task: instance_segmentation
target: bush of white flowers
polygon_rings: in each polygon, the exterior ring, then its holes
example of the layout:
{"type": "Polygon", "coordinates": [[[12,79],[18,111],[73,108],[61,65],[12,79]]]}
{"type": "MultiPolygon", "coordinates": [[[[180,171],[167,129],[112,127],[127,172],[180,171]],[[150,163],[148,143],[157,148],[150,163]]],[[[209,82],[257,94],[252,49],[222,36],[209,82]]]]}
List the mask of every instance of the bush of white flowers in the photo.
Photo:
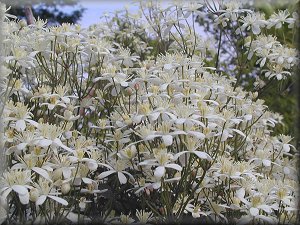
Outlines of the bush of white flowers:
{"type": "Polygon", "coordinates": [[[284,135],[274,136],[272,131],[281,118],[277,113],[272,113],[255,92],[247,92],[237,83],[238,77],[225,75],[220,66],[222,59],[217,40],[204,36],[196,29],[195,18],[204,14],[215,17],[215,27],[221,30],[230,24],[245,41],[243,51],[239,53],[241,66],[255,60],[259,76],[265,76],[270,79],[281,80],[291,75],[298,59],[298,52],[290,46],[286,46],[267,33],[269,29],[297,29],[296,12],[280,11],[266,19],[262,13],[246,9],[235,1],[208,0],[202,3],[177,1],[169,5],[155,2],[140,2],[140,11],[136,14],[125,11],[85,29],[77,25],[64,24],[53,27],[46,27],[46,21],[39,20],[28,26],[22,21],[9,19],[2,4],[3,24],[1,28],[3,37],[2,50],[1,110],[4,133],[3,150],[5,154],[6,169],[2,176],[0,195],[1,205],[5,212],[2,221],[6,224],[82,224],[86,223],[109,224],[133,223],[138,224],[156,224],[187,221],[191,223],[282,224],[296,223],[298,219],[298,197],[297,150],[291,143],[292,137],[284,135]]]}

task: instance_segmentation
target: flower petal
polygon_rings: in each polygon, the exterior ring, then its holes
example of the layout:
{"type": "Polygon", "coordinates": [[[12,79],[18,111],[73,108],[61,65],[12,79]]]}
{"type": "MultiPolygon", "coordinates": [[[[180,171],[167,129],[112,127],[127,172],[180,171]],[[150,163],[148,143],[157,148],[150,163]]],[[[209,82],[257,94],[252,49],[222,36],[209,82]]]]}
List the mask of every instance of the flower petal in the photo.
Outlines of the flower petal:
{"type": "Polygon", "coordinates": [[[83,176],[82,181],[87,184],[92,184],[93,182],[93,180],[89,178],[84,177],[83,176]]]}
{"type": "Polygon", "coordinates": [[[28,194],[28,192],[27,188],[21,185],[14,185],[10,188],[16,192],[21,195],[25,195],[27,192],[28,194]]]}
{"type": "Polygon", "coordinates": [[[50,177],[47,171],[41,168],[37,167],[33,167],[32,170],[40,175],[46,179],[50,181],[51,181],[50,177]]]}
{"type": "Polygon", "coordinates": [[[64,199],[56,196],[50,195],[48,195],[48,197],[63,205],[67,206],[68,204],[68,202],[64,199]]]}
{"type": "Polygon", "coordinates": [[[25,150],[25,149],[27,145],[27,143],[21,143],[16,146],[17,150],[25,150]]]}
{"type": "Polygon", "coordinates": [[[259,210],[257,208],[251,207],[250,209],[250,213],[252,216],[256,216],[259,215],[259,210]]]}
{"type": "Polygon", "coordinates": [[[201,140],[205,139],[205,135],[203,133],[195,131],[188,131],[188,133],[194,136],[200,140],[201,140]]]}
{"type": "Polygon", "coordinates": [[[245,189],[243,188],[241,188],[237,190],[236,192],[236,196],[239,200],[240,199],[244,198],[245,194],[245,189]]]}
{"type": "Polygon", "coordinates": [[[233,131],[239,134],[245,138],[246,136],[243,132],[237,129],[232,129],[233,131]]]}
{"type": "Polygon", "coordinates": [[[207,153],[200,151],[194,151],[192,152],[200,158],[204,159],[211,160],[211,158],[207,153]]]}
{"type": "Polygon", "coordinates": [[[64,168],[62,169],[63,175],[65,179],[70,178],[72,172],[70,168],[64,168]]]}
{"type": "Polygon", "coordinates": [[[17,120],[15,126],[17,131],[24,131],[26,127],[26,124],[24,120],[17,120]]]}
{"type": "Polygon", "coordinates": [[[180,165],[172,163],[165,165],[165,167],[174,169],[178,171],[182,171],[182,167],[180,165]]]}
{"type": "Polygon", "coordinates": [[[13,189],[9,187],[5,187],[5,188],[1,190],[1,197],[6,200],[8,195],[9,195],[12,190],[13,189]]]}
{"type": "Polygon", "coordinates": [[[154,172],[154,176],[159,177],[159,178],[163,176],[164,176],[165,172],[166,171],[164,166],[160,166],[156,168],[154,172]]]}
{"type": "Polygon", "coordinates": [[[70,148],[63,144],[59,138],[55,138],[53,142],[64,149],[68,151],[73,153],[74,151],[70,148]]]}
{"type": "Polygon", "coordinates": [[[98,165],[96,161],[89,161],[88,160],[87,165],[89,169],[89,170],[94,171],[98,168],[98,165]]]}
{"type": "Polygon", "coordinates": [[[116,172],[117,171],[113,171],[109,170],[111,171],[106,171],[101,173],[98,177],[100,179],[102,179],[116,172]]]}
{"type": "Polygon", "coordinates": [[[271,166],[271,161],[266,159],[263,159],[262,161],[263,165],[267,167],[271,166]]]}
{"type": "Polygon", "coordinates": [[[173,139],[174,138],[170,135],[163,135],[162,138],[165,145],[168,146],[172,145],[173,139]]]}
{"type": "Polygon", "coordinates": [[[126,184],[127,183],[127,179],[125,175],[123,173],[119,172],[118,173],[118,178],[121,184],[126,184]]]}
{"type": "Polygon", "coordinates": [[[52,140],[44,139],[41,140],[37,143],[42,147],[47,147],[52,144],[52,140]]]}
{"type": "Polygon", "coordinates": [[[39,196],[36,202],[36,205],[42,205],[45,201],[47,197],[46,195],[43,195],[39,196]]]}
{"type": "Polygon", "coordinates": [[[23,195],[20,195],[19,193],[19,198],[21,203],[24,205],[28,204],[29,202],[29,194],[27,190],[27,193],[23,195]]]}
{"type": "Polygon", "coordinates": [[[176,154],[175,154],[173,158],[175,159],[173,160],[176,160],[182,155],[186,153],[189,153],[189,151],[184,151],[180,152],[176,154]]]}
{"type": "Polygon", "coordinates": [[[283,144],[283,149],[285,152],[289,152],[290,150],[290,145],[288,144],[283,144]]]}

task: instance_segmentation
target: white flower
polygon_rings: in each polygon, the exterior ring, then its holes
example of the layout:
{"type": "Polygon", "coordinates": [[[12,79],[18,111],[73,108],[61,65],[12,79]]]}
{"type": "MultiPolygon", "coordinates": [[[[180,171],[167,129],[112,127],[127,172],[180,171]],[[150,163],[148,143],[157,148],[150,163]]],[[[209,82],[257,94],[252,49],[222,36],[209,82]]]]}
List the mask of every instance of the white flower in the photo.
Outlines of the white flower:
{"type": "Polygon", "coordinates": [[[126,165],[124,161],[120,160],[118,160],[118,161],[114,163],[114,167],[111,166],[107,164],[101,163],[98,164],[102,166],[103,166],[109,169],[110,170],[101,173],[98,177],[100,179],[106,178],[108,176],[113,175],[111,174],[117,173],[118,179],[121,185],[122,184],[126,184],[128,180],[125,175],[129,176],[130,178],[134,180],[134,178],[131,174],[126,171],[125,170],[126,165]]]}
{"type": "Polygon", "coordinates": [[[248,13],[246,17],[242,17],[240,20],[241,23],[243,23],[241,27],[236,30],[237,33],[241,32],[239,31],[244,31],[245,29],[249,30],[250,29],[252,30],[253,34],[257,35],[261,33],[261,28],[265,27],[266,23],[267,23],[264,19],[264,15],[257,12],[255,13],[248,13]]]}
{"type": "Polygon", "coordinates": [[[64,101],[59,100],[58,96],[55,94],[51,95],[49,97],[49,103],[41,103],[40,106],[46,105],[47,106],[49,110],[53,110],[55,107],[60,106],[64,108],[68,107],[62,102],[64,101]]]}
{"type": "Polygon", "coordinates": [[[49,175],[47,171],[43,168],[38,166],[37,164],[38,162],[38,158],[32,154],[24,154],[24,156],[23,157],[17,156],[19,163],[14,164],[11,168],[12,169],[22,169],[32,171],[43,177],[48,180],[51,180],[49,175]]]}
{"type": "Polygon", "coordinates": [[[291,23],[291,20],[288,18],[290,14],[287,9],[283,11],[281,10],[279,10],[278,13],[273,13],[269,19],[268,22],[267,28],[269,29],[274,26],[275,26],[275,29],[280,29],[284,23],[291,23]]]}
{"type": "Polygon", "coordinates": [[[166,146],[169,146],[173,144],[173,136],[181,134],[185,134],[185,132],[179,130],[171,131],[172,125],[172,123],[171,122],[163,121],[157,128],[157,132],[155,132],[155,135],[162,138],[163,142],[166,146]]]}
{"type": "Polygon", "coordinates": [[[290,18],[286,19],[286,22],[289,23],[288,28],[293,28],[295,26],[297,28],[299,28],[300,25],[299,20],[299,16],[297,12],[293,12],[292,14],[292,18],[290,18]]]}
{"type": "Polygon", "coordinates": [[[73,115],[73,111],[72,113],[71,111],[66,109],[65,111],[64,109],[63,116],[59,115],[60,114],[55,114],[57,117],[67,121],[74,121],[80,118],[80,115],[76,116],[73,115]]]}
{"type": "Polygon", "coordinates": [[[61,147],[66,150],[70,152],[73,152],[73,150],[65,145],[64,145],[60,139],[61,136],[63,132],[62,128],[58,127],[58,126],[47,123],[40,123],[38,126],[38,134],[39,140],[38,145],[42,147],[47,147],[52,145],[61,147]]]}
{"type": "Polygon", "coordinates": [[[146,212],[145,210],[138,210],[137,212],[136,210],[136,215],[140,223],[145,224],[146,224],[152,220],[153,216],[154,215],[150,212],[146,212]]]}
{"type": "Polygon", "coordinates": [[[202,215],[206,216],[208,215],[201,211],[201,208],[198,206],[196,206],[190,203],[188,203],[185,208],[186,213],[187,212],[190,212],[191,213],[193,218],[198,218],[202,215]]]}
{"type": "Polygon", "coordinates": [[[0,190],[1,196],[2,198],[6,200],[8,195],[13,191],[17,193],[20,201],[23,204],[28,204],[29,202],[29,194],[28,189],[32,187],[30,186],[31,180],[31,174],[30,170],[9,170],[11,171],[4,172],[3,175],[4,187],[0,190]]]}
{"type": "Polygon", "coordinates": [[[9,18],[16,19],[18,18],[14,15],[9,14],[7,13],[11,8],[11,7],[10,5],[7,9],[5,4],[1,4],[0,7],[1,7],[0,11],[1,9],[1,13],[4,12],[4,16],[5,20],[9,20],[9,18]]]}
{"type": "Polygon", "coordinates": [[[195,154],[198,158],[203,159],[205,159],[209,161],[213,159],[207,153],[203,151],[199,151],[198,149],[201,149],[202,143],[198,138],[192,137],[187,137],[185,143],[184,141],[187,150],[183,151],[180,152],[174,155],[174,158],[175,160],[179,158],[181,155],[186,154],[195,154]]]}
{"type": "Polygon", "coordinates": [[[4,118],[5,121],[14,121],[13,125],[11,126],[13,127],[18,131],[24,131],[26,128],[26,122],[36,127],[38,126],[38,123],[35,121],[31,119],[32,115],[33,114],[29,111],[27,106],[20,102],[17,102],[15,106],[14,106],[10,109],[11,111],[12,116],[4,118]]]}
{"type": "Polygon", "coordinates": [[[38,206],[44,204],[47,198],[49,198],[63,205],[67,206],[68,204],[68,202],[64,199],[60,197],[56,196],[59,194],[55,189],[53,183],[45,179],[41,178],[40,178],[37,183],[34,183],[33,185],[37,190],[39,192],[39,196],[36,200],[35,204],[38,206]]]}
{"type": "Polygon", "coordinates": [[[68,179],[70,178],[72,174],[72,170],[75,169],[75,166],[73,166],[71,161],[69,157],[63,154],[59,154],[59,155],[56,156],[56,155],[52,158],[53,162],[53,166],[54,170],[52,174],[52,179],[55,181],[63,178],[62,177],[62,175],[64,179],[68,179]]]}
{"type": "Polygon", "coordinates": [[[7,149],[6,154],[9,155],[13,152],[17,153],[21,151],[25,151],[28,145],[29,146],[31,147],[34,146],[38,143],[39,140],[36,134],[35,130],[26,130],[24,131],[23,131],[14,135],[14,139],[19,143],[17,145],[13,145],[13,146],[7,149]]]}
{"type": "Polygon", "coordinates": [[[31,53],[28,52],[23,48],[19,46],[14,46],[12,49],[12,54],[14,55],[5,57],[5,59],[8,63],[11,61],[15,62],[19,65],[24,67],[25,68],[30,68],[35,67],[34,61],[35,63],[35,57],[34,59],[35,52],[31,52],[31,53]]]}
{"type": "Polygon", "coordinates": [[[180,165],[173,163],[170,162],[173,161],[173,156],[172,154],[167,152],[166,149],[157,149],[157,153],[153,156],[155,156],[155,159],[151,159],[143,161],[144,162],[139,163],[139,165],[146,166],[158,166],[154,171],[154,176],[160,178],[164,176],[166,172],[166,168],[171,168],[181,172],[182,168],[180,165]]]}
{"type": "Polygon", "coordinates": [[[174,109],[174,113],[177,117],[177,118],[173,120],[176,124],[197,125],[201,125],[199,126],[205,127],[205,126],[202,122],[198,120],[201,116],[196,114],[196,110],[194,107],[185,105],[186,104],[179,104],[181,105],[177,105],[174,109]]]}
{"type": "Polygon", "coordinates": [[[135,56],[131,55],[131,53],[129,49],[120,48],[119,50],[119,54],[117,55],[120,56],[116,59],[121,60],[122,64],[123,64],[127,67],[133,67],[133,62],[138,60],[139,56],[135,56]]]}
{"type": "Polygon", "coordinates": [[[270,79],[274,77],[278,80],[286,79],[287,76],[291,76],[291,72],[285,70],[283,66],[279,64],[270,64],[268,65],[269,69],[265,70],[264,69],[265,74],[265,78],[266,76],[269,80],[270,79]]]}

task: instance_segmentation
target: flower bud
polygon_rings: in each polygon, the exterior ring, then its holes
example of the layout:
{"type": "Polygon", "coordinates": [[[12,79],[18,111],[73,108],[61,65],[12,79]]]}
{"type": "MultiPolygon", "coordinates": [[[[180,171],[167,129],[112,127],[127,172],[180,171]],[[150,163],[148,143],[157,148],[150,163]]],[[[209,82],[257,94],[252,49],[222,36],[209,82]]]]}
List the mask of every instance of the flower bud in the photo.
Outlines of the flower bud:
{"type": "Polygon", "coordinates": [[[64,113],[64,118],[68,120],[73,116],[73,113],[69,110],[65,110],[64,113]]]}
{"type": "Polygon", "coordinates": [[[68,139],[70,139],[72,136],[72,131],[67,131],[63,134],[65,134],[65,138],[68,139]]]}
{"type": "Polygon", "coordinates": [[[145,188],[145,192],[147,196],[150,196],[150,190],[147,188],[145,188]]]}
{"type": "Polygon", "coordinates": [[[197,171],[195,169],[191,171],[191,179],[195,179],[196,175],[197,175],[197,171]]]}
{"type": "Polygon", "coordinates": [[[27,25],[27,24],[26,20],[23,19],[19,21],[19,24],[20,28],[26,27],[27,25]]]}
{"type": "Polygon", "coordinates": [[[139,84],[137,83],[135,85],[134,83],[134,88],[137,92],[139,89],[139,84]]]}
{"type": "Polygon", "coordinates": [[[59,169],[54,170],[52,177],[53,181],[55,181],[61,179],[62,175],[62,171],[61,168],[57,168],[59,169]]]}
{"type": "Polygon", "coordinates": [[[86,198],[85,197],[81,197],[79,202],[79,206],[80,210],[84,211],[83,210],[86,208],[86,198]]]}
{"type": "Polygon", "coordinates": [[[131,87],[127,87],[125,90],[125,96],[131,96],[133,92],[133,91],[131,87]]]}
{"type": "Polygon", "coordinates": [[[62,194],[66,194],[70,191],[71,187],[70,183],[63,183],[61,187],[61,190],[62,194]]]}
{"type": "Polygon", "coordinates": [[[36,202],[38,198],[40,195],[39,190],[36,188],[32,188],[29,193],[29,197],[30,201],[35,202],[36,202]]]}

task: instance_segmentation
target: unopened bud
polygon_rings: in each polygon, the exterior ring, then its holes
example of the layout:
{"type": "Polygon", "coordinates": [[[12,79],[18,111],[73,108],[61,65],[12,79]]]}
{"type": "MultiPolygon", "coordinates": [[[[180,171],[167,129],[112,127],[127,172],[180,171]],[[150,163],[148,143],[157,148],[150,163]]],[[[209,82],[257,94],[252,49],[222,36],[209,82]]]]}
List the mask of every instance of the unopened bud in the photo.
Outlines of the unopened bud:
{"type": "Polygon", "coordinates": [[[132,92],[132,88],[131,87],[127,87],[125,90],[125,95],[127,96],[131,96],[133,91],[132,92]]]}
{"type": "Polygon", "coordinates": [[[62,194],[66,194],[70,191],[71,187],[72,186],[68,183],[63,183],[61,187],[61,190],[62,194]]]}
{"type": "Polygon", "coordinates": [[[195,169],[191,171],[191,178],[194,179],[195,178],[197,173],[195,169]]]}
{"type": "Polygon", "coordinates": [[[39,196],[40,196],[39,191],[37,188],[32,188],[29,193],[29,197],[30,201],[35,202],[36,202],[39,196]]]}
{"type": "Polygon", "coordinates": [[[139,90],[139,84],[137,82],[134,86],[134,88],[136,91],[139,90]]]}
{"type": "Polygon", "coordinates": [[[145,190],[146,195],[149,196],[150,196],[150,191],[147,187],[145,190]]]}
{"type": "Polygon", "coordinates": [[[53,181],[57,181],[57,180],[61,179],[62,175],[62,170],[63,169],[59,168],[55,170],[54,171],[52,177],[53,181]]]}
{"type": "Polygon", "coordinates": [[[19,25],[21,29],[22,28],[26,26],[27,26],[27,24],[26,20],[23,19],[19,21],[19,25]]]}

